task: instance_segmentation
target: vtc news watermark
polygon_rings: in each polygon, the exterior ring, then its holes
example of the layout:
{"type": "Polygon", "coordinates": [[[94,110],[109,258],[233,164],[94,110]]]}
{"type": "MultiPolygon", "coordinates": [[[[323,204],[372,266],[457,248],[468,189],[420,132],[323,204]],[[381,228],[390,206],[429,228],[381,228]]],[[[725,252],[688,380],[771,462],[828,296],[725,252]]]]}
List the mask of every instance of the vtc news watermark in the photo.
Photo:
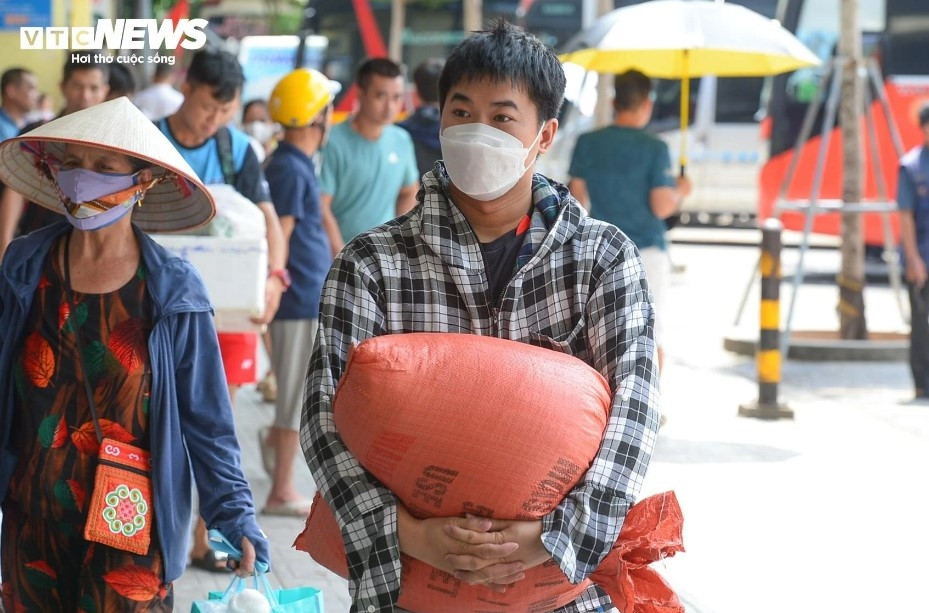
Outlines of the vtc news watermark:
{"type": "MultiPolygon", "coordinates": [[[[94,26],[20,27],[20,48],[24,50],[135,50],[167,48],[175,50],[179,47],[189,50],[201,49],[206,42],[205,30],[208,24],[204,18],[176,20],[132,19],[98,20],[94,26]]],[[[132,54],[112,56],[101,53],[95,56],[97,61],[128,63],[159,62],[166,61],[173,64],[175,57],[158,55],[149,56],[132,54]]]]}

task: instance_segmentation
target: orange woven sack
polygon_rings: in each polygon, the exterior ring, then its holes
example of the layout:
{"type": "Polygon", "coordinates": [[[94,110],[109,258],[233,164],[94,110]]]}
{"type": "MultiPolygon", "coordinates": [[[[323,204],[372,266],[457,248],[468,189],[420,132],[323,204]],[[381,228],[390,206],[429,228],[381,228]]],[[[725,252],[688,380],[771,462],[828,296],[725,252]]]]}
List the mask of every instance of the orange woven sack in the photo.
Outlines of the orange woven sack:
{"type": "MultiPolygon", "coordinates": [[[[598,372],[571,356],[517,342],[475,335],[418,333],[375,337],[353,348],[334,400],[334,417],[339,434],[361,463],[398,497],[415,517],[453,516],[466,513],[510,519],[538,519],[549,513],[581,478],[596,455],[609,414],[611,401],[609,386],[598,372]]],[[[462,582],[444,572],[404,555],[399,606],[412,611],[548,611],[572,602],[590,583],[571,584],[553,561],[529,570],[523,580],[503,594],[462,582]]],[[[347,577],[344,546],[334,516],[318,497],[305,529],[294,545],[334,572],[347,577]]],[[[620,563],[616,563],[605,582],[620,585],[620,563]]],[[[666,518],[677,507],[672,494],[666,512],[651,515],[666,518]]]]}

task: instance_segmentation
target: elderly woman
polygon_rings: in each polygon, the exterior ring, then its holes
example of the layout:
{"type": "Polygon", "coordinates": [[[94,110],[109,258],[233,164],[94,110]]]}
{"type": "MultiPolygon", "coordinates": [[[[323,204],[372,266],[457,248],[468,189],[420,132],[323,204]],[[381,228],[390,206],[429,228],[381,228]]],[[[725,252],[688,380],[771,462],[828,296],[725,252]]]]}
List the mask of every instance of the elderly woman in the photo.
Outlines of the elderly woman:
{"type": "Polygon", "coordinates": [[[245,480],[209,302],[201,279],[186,261],[170,255],[143,232],[186,231],[208,222],[216,211],[211,198],[188,165],[153,124],[124,97],[68,115],[0,145],[0,179],[31,200],[63,215],[65,220],[12,242],[0,267],[0,499],[3,513],[0,552],[4,604],[9,611],[172,611],[172,582],[185,571],[191,510],[191,471],[197,484],[202,518],[244,551],[238,573],[251,574],[256,560],[268,563],[268,545],[257,524],[251,492],[245,480]]]}

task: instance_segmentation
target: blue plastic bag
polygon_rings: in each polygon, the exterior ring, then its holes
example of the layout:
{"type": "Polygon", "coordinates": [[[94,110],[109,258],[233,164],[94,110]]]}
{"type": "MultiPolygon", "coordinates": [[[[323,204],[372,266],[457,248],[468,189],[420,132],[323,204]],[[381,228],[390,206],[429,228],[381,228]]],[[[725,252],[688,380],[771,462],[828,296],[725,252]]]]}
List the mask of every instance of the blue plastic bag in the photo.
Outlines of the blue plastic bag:
{"type": "MultiPolygon", "coordinates": [[[[272,588],[267,578],[267,565],[256,561],[256,575],[250,579],[235,576],[225,591],[210,591],[207,600],[198,600],[192,604],[191,613],[227,613],[229,601],[237,594],[248,587],[252,587],[263,593],[269,602],[273,613],[324,613],[323,598],[321,590],[310,587],[284,588],[276,589],[272,588]]],[[[241,559],[241,551],[232,544],[218,531],[210,529],[209,536],[210,546],[215,550],[227,553],[233,559],[241,559]]]]}
{"type": "MultiPolygon", "coordinates": [[[[324,613],[324,609],[322,592],[316,588],[306,587],[272,589],[265,574],[254,576],[254,587],[263,593],[269,599],[272,613],[324,613]]],[[[227,613],[229,602],[234,595],[249,586],[250,580],[236,576],[225,591],[210,591],[207,600],[194,601],[190,613],[227,613]]]]}

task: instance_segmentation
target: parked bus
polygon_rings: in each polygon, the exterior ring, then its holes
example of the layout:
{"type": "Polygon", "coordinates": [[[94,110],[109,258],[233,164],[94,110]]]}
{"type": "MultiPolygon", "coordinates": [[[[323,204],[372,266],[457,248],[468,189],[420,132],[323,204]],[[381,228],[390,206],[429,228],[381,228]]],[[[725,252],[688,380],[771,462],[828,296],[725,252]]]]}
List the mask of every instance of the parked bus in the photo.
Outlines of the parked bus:
{"type": "MultiPolygon", "coordinates": [[[[882,72],[892,117],[902,137],[904,151],[922,142],[923,138],[916,121],[918,108],[929,102],[929,7],[927,0],[859,0],[859,17],[863,38],[863,50],[866,56],[875,58],[882,72]]],[[[824,67],[802,70],[773,78],[766,130],[770,132],[769,158],[761,173],[759,205],[759,217],[771,216],[784,181],[807,109],[821,87],[828,87],[821,79],[824,67]]],[[[833,55],[838,43],[840,18],[840,0],[780,0],[777,14],[783,25],[827,62],[833,55]]],[[[824,110],[820,109],[810,137],[801,147],[799,164],[786,196],[787,200],[808,200],[811,195],[816,157],[820,149],[824,110]]],[[[896,192],[898,158],[886,119],[878,101],[874,98],[868,111],[875,120],[880,157],[880,171],[888,188],[888,196],[892,201],[896,192]]],[[[842,140],[839,126],[833,125],[823,176],[820,199],[839,199],[841,195],[842,171],[842,140]]],[[[864,196],[866,200],[878,200],[878,191],[871,157],[866,146],[863,157],[865,171],[864,196]]],[[[884,243],[880,215],[870,213],[865,215],[865,239],[868,244],[880,245],[884,243]]],[[[815,217],[813,228],[814,232],[836,235],[840,230],[840,215],[826,214],[815,217]]],[[[803,228],[804,214],[795,211],[783,213],[782,218],[787,228],[798,230],[803,228]]],[[[869,138],[863,124],[864,138],[869,138]]]]}
{"type": "MultiPolygon", "coordinates": [[[[751,223],[757,211],[759,174],[767,156],[766,144],[760,137],[759,122],[763,114],[764,78],[719,78],[710,76],[691,80],[689,124],[687,132],[688,174],[694,185],[693,193],[683,202],[682,221],[731,223],[736,222],[751,223]]],[[[553,149],[539,160],[539,171],[557,180],[566,182],[572,152],[579,134],[594,129],[597,73],[586,73],[578,67],[567,64],[568,87],[559,130],[553,149]]],[[[522,10],[522,26],[563,50],[572,43],[569,38],[580,30],[582,1],[535,0],[522,10]]],[[[662,137],[669,146],[673,159],[680,152],[680,80],[657,80],[654,112],[648,129],[662,137]]],[[[778,0],[728,0],[771,18],[775,15],[778,0]]],[[[616,8],[638,4],[644,0],[615,0],[616,8]]]]}

